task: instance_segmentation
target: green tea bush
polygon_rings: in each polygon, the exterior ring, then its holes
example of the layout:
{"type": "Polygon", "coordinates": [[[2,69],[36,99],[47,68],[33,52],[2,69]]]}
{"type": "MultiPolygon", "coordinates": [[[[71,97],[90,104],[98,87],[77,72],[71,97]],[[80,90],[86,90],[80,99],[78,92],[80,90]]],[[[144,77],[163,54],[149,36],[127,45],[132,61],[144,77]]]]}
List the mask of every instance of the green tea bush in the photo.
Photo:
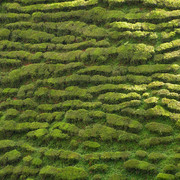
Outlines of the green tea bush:
{"type": "Polygon", "coordinates": [[[149,122],[151,123],[147,123],[145,126],[149,131],[157,133],[160,135],[167,135],[172,133],[173,132],[173,128],[171,126],[161,123],[153,122],[149,122]]]}
{"type": "Polygon", "coordinates": [[[155,163],[156,162],[157,162],[166,158],[167,157],[163,154],[158,152],[153,152],[149,154],[148,157],[149,160],[155,163]]]}
{"type": "Polygon", "coordinates": [[[4,164],[5,166],[5,164],[15,162],[19,160],[21,156],[21,153],[20,152],[16,150],[11,150],[13,151],[6,152],[3,156],[2,155],[0,159],[0,163],[4,164]]]}
{"type": "Polygon", "coordinates": [[[178,75],[167,73],[156,73],[152,75],[153,79],[155,79],[163,81],[169,83],[178,83],[180,80],[179,81],[180,77],[179,75],[178,75]]]}
{"type": "Polygon", "coordinates": [[[103,65],[99,66],[90,66],[86,68],[82,69],[81,69],[76,73],[78,74],[93,75],[102,75],[107,76],[111,75],[112,69],[112,67],[108,65],[103,65]]]}
{"type": "Polygon", "coordinates": [[[16,142],[13,141],[13,140],[3,139],[5,140],[0,140],[0,149],[3,150],[1,151],[6,150],[16,147],[16,142]]]}
{"type": "Polygon", "coordinates": [[[41,159],[37,157],[38,158],[33,158],[31,164],[32,162],[32,165],[36,167],[40,167],[42,163],[42,160],[41,159]]]}
{"type": "Polygon", "coordinates": [[[124,163],[124,167],[128,170],[137,170],[139,171],[152,173],[156,172],[156,167],[152,164],[149,163],[145,161],[140,161],[136,159],[131,159],[125,162],[124,163]]]}
{"type": "Polygon", "coordinates": [[[1,28],[0,31],[0,40],[7,39],[9,39],[10,34],[10,30],[3,28],[1,28]]]}
{"type": "Polygon", "coordinates": [[[11,108],[7,110],[4,115],[5,115],[5,119],[10,119],[15,118],[19,115],[19,111],[18,111],[15,109],[14,109],[11,108]]]}
{"type": "Polygon", "coordinates": [[[134,92],[128,93],[129,94],[117,93],[113,92],[109,92],[104,94],[103,94],[98,97],[98,100],[102,101],[104,103],[115,104],[119,103],[123,101],[126,101],[136,99],[141,99],[141,97],[138,93],[134,92]]]}
{"type": "Polygon", "coordinates": [[[30,121],[31,122],[35,120],[37,115],[39,114],[35,111],[31,110],[27,110],[23,112],[22,112],[19,117],[21,121],[30,121]]]}
{"type": "Polygon", "coordinates": [[[89,171],[98,172],[106,172],[108,169],[108,165],[106,164],[94,164],[93,166],[89,167],[89,171]]]}
{"type": "Polygon", "coordinates": [[[180,102],[176,100],[172,99],[164,98],[162,100],[162,104],[166,106],[171,110],[174,110],[176,112],[180,112],[180,102]]]}
{"type": "Polygon", "coordinates": [[[137,150],[135,154],[135,155],[141,159],[145,158],[146,156],[147,158],[147,152],[143,150],[137,150]]]}
{"type": "Polygon", "coordinates": [[[180,92],[180,85],[179,84],[175,84],[167,83],[165,85],[167,89],[172,91],[179,92],[180,92]]]}
{"type": "Polygon", "coordinates": [[[145,74],[143,75],[150,74],[164,72],[175,72],[179,70],[179,65],[177,64],[155,64],[153,65],[146,65],[132,66],[128,67],[128,71],[129,73],[138,74],[145,74]]]}
{"type": "Polygon", "coordinates": [[[34,138],[40,138],[44,137],[44,134],[45,136],[48,132],[47,129],[36,129],[38,130],[28,132],[27,135],[27,137],[34,138]]]}
{"type": "Polygon", "coordinates": [[[15,68],[13,67],[17,68],[21,66],[22,64],[23,63],[19,60],[13,59],[8,59],[2,58],[4,59],[0,59],[0,68],[13,68],[11,67],[15,68]]]}
{"type": "Polygon", "coordinates": [[[31,18],[30,14],[26,14],[22,13],[18,14],[20,13],[2,13],[1,12],[0,17],[1,22],[12,23],[13,22],[20,21],[24,21],[29,20],[30,16],[31,18]]]}
{"type": "Polygon", "coordinates": [[[12,165],[8,165],[4,167],[0,170],[0,177],[4,178],[5,177],[12,174],[13,170],[14,167],[12,165]]]}
{"type": "Polygon", "coordinates": [[[66,111],[65,118],[68,122],[77,122],[82,121],[86,123],[92,122],[92,118],[89,116],[89,112],[87,110],[83,109],[80,109],[76,111],[72,110],[69,110],[67,113],[66,111]]]}
{"type": "Polygon", "coordinates": [[[175,178],[175,176],[171,174],[161,173],[159,173],[156,177],[157,180],[174,180],[175,178]]]}
{"type": "Polygon", "coordinates": [[[54,36],[53,34],[49,34],[45,32],[37,31],[30,29],[28,30],[14,30],[12,33],[12,40],[15,41],[21,41],[33,43],[49,42],[51,41],[51,40],[54,36]]]}
{"type": "Polygon", "coordinates": [[[119,112],[123,109],[127,107],[136,107],[140,105],[141,103],[141,101],[139,100],[129,100],[131,101],[121,103],[116,105],[115,103],[115,105],[103,104],[102,107],[105,112],[113,113],[118,112],[119,112]]]}
{"type": "Polygon", "coordinates": [[[173,174],[177,171],[177,167],[173,164],[167,164],[163,167],[163,171],[164,173],[173,174]]]}
{"type": "Polygon", "coordinates": [[[121,142],[138,142],[140,138],[139,136],[133,133],[128,133],[125,131],[123,131],[119,130],[119,134],[118,141],[121,142]]]}
{"type": "Polygon", "coordinates": [[[7,40],[3,40],[1,41],[0,42],[0,50],[5,50],[3,51],[8,50],[23,50],[22,44],[19,42],[14,42],[7,40]]]}
{"type": "Polygon", "coordinates": [[[60,130],[58,129],[54,129],[49,132],[49,137],[55,139],[56,140],[63,139],[67,139],[70,137],[68,135],[64,133],[60,130]]]}
{"type": "Polygon", "coordinates": [[[99,124],[95,124],[91,126],[86,126],[86,128],[85,129],[81,129],[79,132],[79,136],[86,139],[93,138],[98,138],[103,141],[112,141],[113,139],[117,139],[118,137],[118,133],[115,129],[104,125],[99,124]]]}
{"type": "Polygon", "coordinates": [[[73,134],[77,134],[79,130],[79,128],[73,124],[68,123],[64,122],[57,122],[53,123],[53,124],[51,128],[53,129],[56,128],[60,129],[60,130],[65,132],[68,133],[73,134]]]}
{"type": "Polygon", "coordinates": [[[165,144],[165,145],[173,142],[173,140],[174,140],[172,136],[168,136],[164,137],[153,137],[141,140],[139,143],[139,145],[143,147],[148,148],[152,146],[156,146],[161,144],[165,144]]]}
{"type": "Polygon", "coordinates": [[[83,145],[85,148],[94,149],[98,149],[100,146],[100,144],[96,142],[90,141],[85,141],[84,140],[83,145]]]}
{"type": "Polygon", "coordinates": [[[147,46],[144,44],[126,44],[128,45],[123,45],[119,47],[117,51],[120,59],[125,62],[125,63],[138,65],[139,64],[143,64],[147,63],[147,61],[151,58],[154,53],[154,49],[153,46],[147,46]]]}
{"type": "Polygon", "coordinates": [[[108,114],[106,115],[107,123],[109,124],[116,127],[122,127],[120,128],[130,129],[132,131],[140,131],[142,128],[143,127],[141,123],[137,121],[125,116],[121,116],[114,114],[108,114]]]}

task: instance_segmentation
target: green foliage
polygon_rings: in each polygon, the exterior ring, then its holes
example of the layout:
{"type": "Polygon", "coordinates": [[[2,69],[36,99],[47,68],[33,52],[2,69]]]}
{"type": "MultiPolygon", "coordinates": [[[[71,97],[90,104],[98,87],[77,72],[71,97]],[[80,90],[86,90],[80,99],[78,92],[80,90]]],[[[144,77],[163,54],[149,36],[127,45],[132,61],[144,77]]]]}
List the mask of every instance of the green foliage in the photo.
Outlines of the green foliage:
{"type": "Polygon", "coordinates": [[[100,146],[100,144],[96,142],[90,141],[85,141],[84,140],[83,145],[85,148],[94,149],[98,149],[100,146]]]}
{"type": "Polygon", "coordinates": [[[92,126],[86,126],[86,128],[85,129],[81,129],[79,132],[79,136],[83,138],[99,137],[102,141],[106,141],[111,140],[112,142],[112,139],[117,139],[118,135],[117,131],[113,128],[103,125],[99,124],[95,124],[92,126]]]}
{"type": "Polygon", "coordinates": [[[103,94],[98,97],[98,101],[99,100],[105,103],[114,104],[119,103],[123,101],[131,100],[136,99],[141,99],[141,97],[138,93],[134,92],[128,93],[129,94],[117,93],[113,92],[109,92],[104,94],[103,94]]]}
{"type": "Polygon", "coordinates": [[[38,130],[28,132],[27,135],[27,136],[31,138],[35,137],[36,138],[40,138],[44,137],[44,134],[45,136],[48,132],[47,129],[36,129],[38,130]]]}
{"type": "Polygon", "coordinates": [[[139,142],[139,145],[146,148],[153,146],[159,145],[162,144],[168,144],[172,142],[173,142],[173,137],[171,136],[168,136],[164,137],[153,137],[142,140],[139,142]]]}
{"type": "Polygon", "coordinates": [[[148,155],[148,159],[153,162],[157,162],[165,158],[166,156],[164,154],[157,152],[153,152],[148,155]]]}
{"type": "Polygon", "coordinates": [[[175,178],[175,176],[170,174],[163,173],[159,173],[156,177],[157,180],[174,180],[175,178]]]}
{"type": "Polygon", "coordinates": [[[154,122],[150,122],[152,123],[147,123],[145,126],[149,131],[159,133],[157,134],[163,135],[167,135],[172,133],[173,132],[173,128],[170,126],[165,124],[154,122]]]}
{"type": "Polygon", "coordinates": [[[100,172],[104,172],[108,170],[108,165],[104,164],[94,164],[93,166],[89,167],[89,171],[100,172]]]}
{"type": "Polygon", "coordinates": [[[145,158],[147,156],[147,152],[142,150],[137,150],[139,151],[135,151],[137,152],[135,153],[137,157],[141,158],[145,158]]]}
{"type": "Polygon", "coordinates": [[[67,134],[63,133],[62,132],[62,131],[58,129],[54,129],[50,131],[49,134],[50,137],[57,140],[60,139],[68,139],[69,137],[67,134]]]}
{"type": "Polygon", "coordinates": [[[30,121],[31,122],[35,120],[37,115],[39,114],[35,111],[31,110],[27,110],[23,112],[22,112],[20,116],[19,115],[20,120],[25,121],[30,121]]]}
{"type": "Polygon", "coordinates": [[[9,39],[10,34],[10,30],[3,28],[1,28],[0,31],[0,40],[7,39],[9,39]]]}
{"type": "Polygon", "coordinates": [[[10,119],[15,118],[19,115],[19,111],[18,111],[15,109],[10,108],[10,109],[7,110],[4,115],[5,117],[5,119],[10,119]]]}
{"type": "Polygon", "coordinates": [[[30,30],[14,30],[12,33],[12,40],[17,41],[21,41],[34,43],[49,42],[50,42],[50,41],[54,36],[53,34],[49,34],[45,32],[43,32],[32,30],[28,29],[30,30]]]}
{"type": "Polygon", "coordinates": [[[130,64],[136,64],[134,65],[142,64],[146,64],[149,59],[151,58],[154,53],[154,49],[153,46],[147,46],[144,44],[126,44],[128,45],[123,45],[119,47],[117,51],[119,56],[122,60],[124,60],[125,63],[130,64]]]}
{"type": "Polygon", "coordinates": [[[164,166],[163,169],[164,174],[165,173],[174,174],[176,172],[177,168],[175,165],[171,164],[168,164],[164,166]]]}
{"type": "MultiPolygon", "coordinates": [[[[106,115],[107,123],[109,124],[116,127],[127,128],[131,130],[137,132],[135,131],[140,131],[142,128],[143,127],[142,124],[137,121],[125,116],[120,116],[113,114],[108,114],[106,115]]],[[[126,136],[125,133],[124,135],[126,136]]],[[[132,136],[133,138],[133,135],[132,136]]]]}
{"type": "Polygon", "coordinates": [[[137,170],[139,171],[152,173],[156,172],[156,169],[154,165],[149,163],[145,161],[140,161],[136,159],[131,159],[125,162],[124,163],[124,167],[128,170],[137,170]]]}
{"type": "Polygon", "coordinates": [[[42,164],[42,160],[39,158],[33,158],[32,161],[32,165],[36,167],[38,167],[42,164]]]}
{"type": "Polygon", "coordinates": [[[2,156],[0,158],[0,162],[3,164],[5,164],[13,162],[18,161],[21,156],[21,153],[20,152],[16,150],[12,150],[12,151],[7,152],[2,156]]]}

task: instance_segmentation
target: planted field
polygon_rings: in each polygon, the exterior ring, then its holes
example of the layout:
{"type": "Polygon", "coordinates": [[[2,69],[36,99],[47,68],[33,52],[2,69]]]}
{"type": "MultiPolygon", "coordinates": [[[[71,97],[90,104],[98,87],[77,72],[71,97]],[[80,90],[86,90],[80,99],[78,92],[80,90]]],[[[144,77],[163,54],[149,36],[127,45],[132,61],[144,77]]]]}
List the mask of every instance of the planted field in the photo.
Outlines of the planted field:
{"type": "Polygon", "coordinates": [[[0,166],[0,180],[48,180],[52,179],[73,180],[149,180],[153,179],[162,180],[180,180],[180,0],[61,0],[1,0],[0,5],[0,166]]]}

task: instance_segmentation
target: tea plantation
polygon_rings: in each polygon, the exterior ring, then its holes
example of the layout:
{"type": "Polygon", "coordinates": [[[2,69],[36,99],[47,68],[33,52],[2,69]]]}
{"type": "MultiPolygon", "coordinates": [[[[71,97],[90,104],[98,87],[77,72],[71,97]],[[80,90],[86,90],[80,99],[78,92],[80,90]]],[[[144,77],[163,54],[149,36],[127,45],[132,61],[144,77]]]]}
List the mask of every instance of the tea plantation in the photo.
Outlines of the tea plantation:
{"type": "Polygon", "coordinates": [[[155,180],[180,180],[180,174],[180,0],[0,0],[0,7],[0,180],[155,180]]]}

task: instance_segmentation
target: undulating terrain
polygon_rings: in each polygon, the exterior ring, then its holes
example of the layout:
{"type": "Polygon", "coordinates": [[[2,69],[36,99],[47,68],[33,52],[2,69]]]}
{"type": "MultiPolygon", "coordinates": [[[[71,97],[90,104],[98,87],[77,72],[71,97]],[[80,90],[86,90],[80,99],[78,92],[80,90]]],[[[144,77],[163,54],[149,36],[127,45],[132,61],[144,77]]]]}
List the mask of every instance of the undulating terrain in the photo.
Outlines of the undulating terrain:
{"type": "Polygon", "coordinates": [[[171,180],[180,180],[180,0],[5,0],[0,0],[0,7],[0,180],[81,180],[85,179],[90,180],[171,180]]]}

